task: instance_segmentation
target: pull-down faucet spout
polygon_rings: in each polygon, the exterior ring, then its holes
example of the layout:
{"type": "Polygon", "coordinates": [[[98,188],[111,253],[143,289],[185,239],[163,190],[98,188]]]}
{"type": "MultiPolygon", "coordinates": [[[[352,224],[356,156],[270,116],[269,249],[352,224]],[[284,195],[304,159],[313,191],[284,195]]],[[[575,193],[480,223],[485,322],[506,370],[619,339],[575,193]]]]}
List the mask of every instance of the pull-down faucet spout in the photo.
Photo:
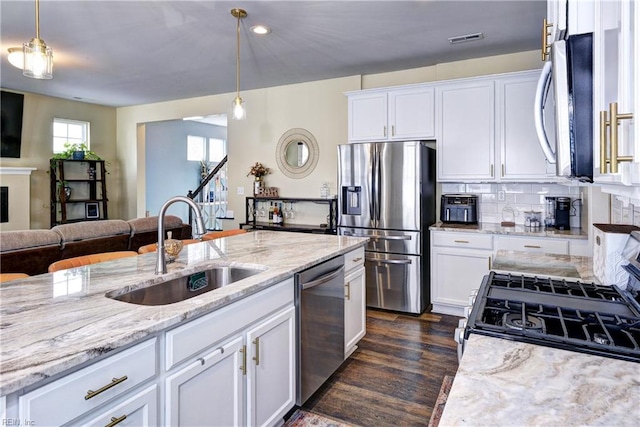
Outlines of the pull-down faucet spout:
{"type": "Polygon", "coordinates": [[[169,206],[176,202],[185,202],[194,210],[197,229],[198,231],[193,233],[195,238],[200,238],[206,231],[200,208],[192,199],[184,196],[174,196],[165,202],[160,209],[158,217],[158,227],[157,260],[155,274],[165,274],[167,271],[165,253],[165,243],[164,220],[166,212],[169,206]]]}

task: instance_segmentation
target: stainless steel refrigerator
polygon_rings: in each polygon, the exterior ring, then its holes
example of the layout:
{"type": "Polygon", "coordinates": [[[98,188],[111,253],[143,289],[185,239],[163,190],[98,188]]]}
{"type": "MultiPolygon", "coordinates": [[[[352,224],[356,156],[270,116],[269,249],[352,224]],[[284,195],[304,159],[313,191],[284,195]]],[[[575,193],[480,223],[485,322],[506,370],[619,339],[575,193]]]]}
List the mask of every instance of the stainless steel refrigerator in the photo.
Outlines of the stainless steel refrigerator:
{"type": "Polygon", "coordinates": [[[429,226],[436,221],[435,150],[423,141],[358,143],[338,146],[338,233],[342,235],[363,236],[371,237],[365,252],[367,306],[418,314],[423,312],[430,304],[429,267],[429,226]]]}

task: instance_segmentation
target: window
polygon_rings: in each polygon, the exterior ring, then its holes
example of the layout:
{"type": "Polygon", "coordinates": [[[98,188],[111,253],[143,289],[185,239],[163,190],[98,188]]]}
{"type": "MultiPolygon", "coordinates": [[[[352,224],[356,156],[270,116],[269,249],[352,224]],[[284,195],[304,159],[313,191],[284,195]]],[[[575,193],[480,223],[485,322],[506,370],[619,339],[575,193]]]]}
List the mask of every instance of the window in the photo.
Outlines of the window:
{"type": "Polygon", "coordinates": [[[207,138],[198,136],[188,135],[187,138],[187,160],[192,161],[197,161],[199,162],[206,159],[212,163],[218,163],[224,158],[226,151],[226,141],[222,139],[212,138],[208,138],[208,145],[206,144],[207,138]]]}
{"type": "Polygon", "coordinates": [[[89,130],[90,122],[54,118],[53,123],[53,154],[65,151],[64,143],[75,144],[80,144],[85,143],[88,147],[90,146],[89,135],[90,135],[89,130]]]}
{"type": "Polygon", "coordinates": [[[213,138],[209,138],[209,161],[215,163],[219,163],[225,157],[226,147],[225,140],[221,139],[213,138]]]}
{"type": "Polygon", "coordinates": [[[206,138],[198,136],[188,135],[187,138],[187,161],[197,161],[199,162],[206,158],[204,153],[205,149],[204,143],[206,138]]]}

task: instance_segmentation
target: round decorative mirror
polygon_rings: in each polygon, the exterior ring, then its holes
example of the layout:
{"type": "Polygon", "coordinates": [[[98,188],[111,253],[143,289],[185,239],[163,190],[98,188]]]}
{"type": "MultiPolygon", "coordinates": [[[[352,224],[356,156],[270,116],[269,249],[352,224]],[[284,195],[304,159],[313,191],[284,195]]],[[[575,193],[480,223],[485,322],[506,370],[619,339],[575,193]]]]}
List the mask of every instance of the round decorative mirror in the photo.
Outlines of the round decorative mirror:
{"type": "Polygon", "coordinates": [[[276,151],[276,158],[279,169],[287,176],[291,178],[302,178],[308,176],[315,168],[318,162],[319,150],[317,142],[314,136],[307,130],[300,128],[295,128],[289,130],[283,134],[279,140],[276,151]]]}

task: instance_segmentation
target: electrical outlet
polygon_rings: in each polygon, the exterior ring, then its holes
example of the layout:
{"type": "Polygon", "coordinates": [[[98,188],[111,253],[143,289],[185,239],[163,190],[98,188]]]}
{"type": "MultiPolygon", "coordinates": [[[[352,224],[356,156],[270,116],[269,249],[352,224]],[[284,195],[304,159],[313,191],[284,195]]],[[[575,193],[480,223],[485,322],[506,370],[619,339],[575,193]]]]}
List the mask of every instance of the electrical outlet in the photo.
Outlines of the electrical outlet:
{"type": "Polygon", "coordinates": [[[237,187],[237,195],[244,195],[244,187],[237,187]]]}
{"type": "Polygon", "coordinates": [[[503,190],[499,190],[498,193],[498,201],[505,201],[506,197],[505,195],[505,191],[503,190]]]}

